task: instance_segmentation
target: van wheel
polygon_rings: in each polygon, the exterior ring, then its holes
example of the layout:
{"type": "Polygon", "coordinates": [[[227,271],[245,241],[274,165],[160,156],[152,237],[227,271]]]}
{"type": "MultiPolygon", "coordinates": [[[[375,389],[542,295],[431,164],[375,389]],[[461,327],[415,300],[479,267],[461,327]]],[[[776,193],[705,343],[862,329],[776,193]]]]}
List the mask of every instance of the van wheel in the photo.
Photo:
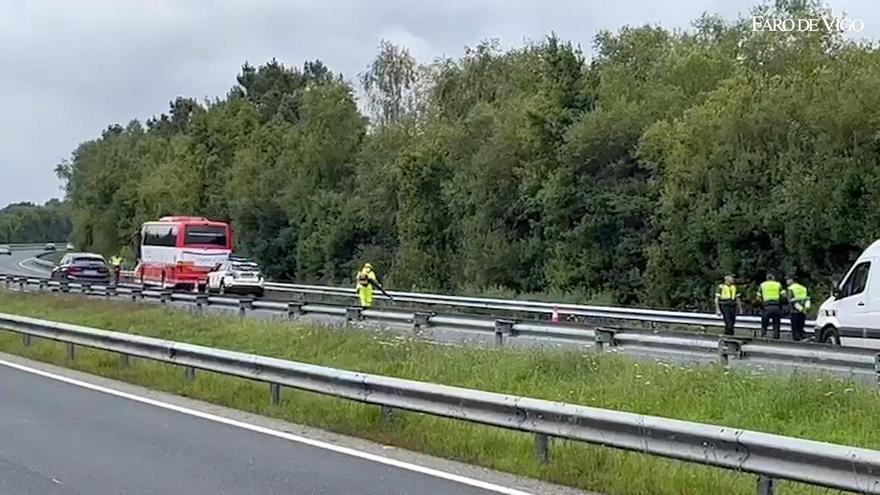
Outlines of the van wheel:
{"type": "Polygon", "coordinates": [[[827,326],[822,330],[821,339],[822,343],[830,344],[840,346],[841,344],[840,337],[838,332],[836,328],[832,326],[827,326]]]}
{"type": "Polygon", "coordinates": [[[220,286],[219,284],[219,289],[218,291],[220,295],[225,295],[226,293],[226,288],[224,282],[221,281],[220,286]]]}

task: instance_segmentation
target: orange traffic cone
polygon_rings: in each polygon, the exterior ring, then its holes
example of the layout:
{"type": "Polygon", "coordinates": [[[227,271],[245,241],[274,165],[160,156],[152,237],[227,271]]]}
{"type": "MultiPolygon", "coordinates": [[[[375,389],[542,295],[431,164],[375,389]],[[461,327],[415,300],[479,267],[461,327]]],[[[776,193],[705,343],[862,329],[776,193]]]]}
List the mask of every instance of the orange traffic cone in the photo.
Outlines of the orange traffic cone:
{"type": "Polygon", "coordinates": [[[551,314],[551,322],[555,323],[559,323],[560,321],[560,315],[557,308],[554,307],[554,308],[551,314]]]}

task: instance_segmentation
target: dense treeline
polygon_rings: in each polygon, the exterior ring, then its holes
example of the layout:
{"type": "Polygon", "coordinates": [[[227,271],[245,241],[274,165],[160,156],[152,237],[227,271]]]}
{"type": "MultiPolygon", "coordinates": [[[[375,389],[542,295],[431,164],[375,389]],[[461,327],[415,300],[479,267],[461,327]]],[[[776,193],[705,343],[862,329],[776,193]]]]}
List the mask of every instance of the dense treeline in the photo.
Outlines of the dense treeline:
{"type": "MultiPolygon", "coordinates": [[[[747,18],[731,22],[705,15],[686,33],[645,26],[598,34],[592,59],[556,36],[505,52],[492,42],[483,42],[460,57],[419,66],[404,48],[383,43],[375,60],[358,79],[370,116],[359,113],[354,86],[316,60],[296,70],[273,61],[257,68],[246,64],[226,97],[205,103],[178,97],[167,113],[146,122],[109,127],[100,138],[81,144],[57,171],[65,181],[78,243],[108,253],[125,244],[141,222],[166,214],[197,214],[233,222],[238,250],[260,259],[272,276],[308,282],[349,282],[357,264],[370,259],[396,288],[564,293],[625,303],[684,306],[705,305],[713,285],[726,270],[755,282],[769,269],[802,274],[809,283],[825,285],[830,276],[841,273],[858,250],[880,236],[880,133],[880,53],[872,46],[849,41],[836,32],[755,32],[747,18]]],[[[800,1],[755,8],[764,16],[797,17],[825,15],[822,7],[800,1]]]]}
{"type": "Polygon", "coordinates": [[[35,205],[29,202],[13,203],[0,210],[0,243],[19,243],[65,241],[70,237],[72,229],[69,207],[64,203],[54,199],[42,205],[35,205]]]}

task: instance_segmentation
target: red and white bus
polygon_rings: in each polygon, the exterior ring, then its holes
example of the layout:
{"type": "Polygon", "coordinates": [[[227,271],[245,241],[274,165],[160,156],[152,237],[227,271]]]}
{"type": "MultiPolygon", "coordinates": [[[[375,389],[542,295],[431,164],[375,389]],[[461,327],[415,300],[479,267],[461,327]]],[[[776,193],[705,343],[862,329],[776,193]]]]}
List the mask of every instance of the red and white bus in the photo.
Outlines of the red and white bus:
{"type": "Polygon", "coordinates": [[[201,290],[206,286],[208,273],[218,264],[228,259],[232,248],[232,234],[228,224],[221,222],[214,222],[202,217],[171,216],[161,218],[157,221],[143,223],[139,235],[138,263],[134,276],[144,284],[172,288],[201,290]]]}

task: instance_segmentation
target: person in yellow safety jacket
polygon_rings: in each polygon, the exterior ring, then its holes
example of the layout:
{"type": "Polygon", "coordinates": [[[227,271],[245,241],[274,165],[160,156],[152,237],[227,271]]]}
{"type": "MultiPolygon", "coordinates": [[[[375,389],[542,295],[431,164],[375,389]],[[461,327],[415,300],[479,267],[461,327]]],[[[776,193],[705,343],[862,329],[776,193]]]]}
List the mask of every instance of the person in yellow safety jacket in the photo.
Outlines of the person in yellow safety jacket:
{"type": "Polygon", "coordinates": [[[790,316],[790,321],[792,332],[792,337],[794,341],[801,341],[804,337],[804,328],[806,317],[806,312],[810,309],[811,303],[806,287],[796,282],[793,276],[786,277],[786,296],[789,302],[791,311],[790,316]]]}
{"type": "Polygon", "coordinates": [[[110,265],[112,266],[114,275],[114,283],[118,284],[120,276],[121,266],[124,260],[120,256],[115,255],[110,258],[110,265]]]}
{"type": "Polygon", "coordinates": [[[725,324],[724,335],[733,335],[737,312],[742,313],[742,304],[740,295],[734,282],[734,276],[730,274],[724,277],[723,283],[717,286],[715,294],[715,312],[717,316],[722,316],[725,324]]]}
{"type": "Polygon", "coordinates": [[[370,263],[365,263],[356,276],[356,285],[361,307],[368,308],[372,306],[373,292],[374,287],[381,289],[382,291],[382,287],[370,263]]]}
{"type": "Polygon", "coordinates": [[[768,273],[765,281],[760,284],[757,296],[762,303],[763,307],[761,322],[761,336],[766,338],[767,327],[772,321],[773,329],[773,339],[780,339],[780,331],[782,311],[781,306],[781,300],[783,293],[782,286],[775,278],[772,274],[768,273]]]}

